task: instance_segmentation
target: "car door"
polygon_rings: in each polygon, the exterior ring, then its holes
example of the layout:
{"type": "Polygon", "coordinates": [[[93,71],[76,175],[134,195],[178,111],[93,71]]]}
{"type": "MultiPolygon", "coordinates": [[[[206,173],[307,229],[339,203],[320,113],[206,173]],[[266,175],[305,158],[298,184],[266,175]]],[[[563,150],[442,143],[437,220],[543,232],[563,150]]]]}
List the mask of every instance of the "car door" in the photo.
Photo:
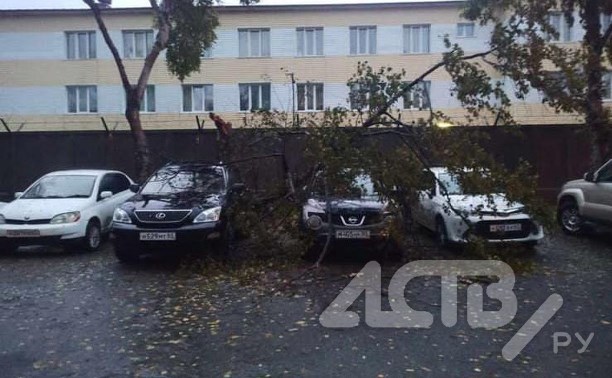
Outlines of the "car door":
{"type": "Polygon", "coordinates": [[[112,222],[112,218],[115,208],[125,201],[131,196],[131,192],[129,191],[130,181],[126,176],[120,173],[107,173],[102,178],[98,190],[95,207],[96,213],[101,222],[103,231],[108,230],[112,222]],[[102,199],[101,194],[106,191],[110,192],[114,195],[108,198],[102,199]]]}
{"type": "Polygon", "coordinates": [[[425,227],[431,229],[435,229],[435,199],[438,193],[436,180],[434,174],[430,172],[426,172],[424,175],[424,189],[419,191],[417,194],[418,202],[414,209],[413,215],[416,222],[425,227]]]}
{"type": "Polygon", "coordinates": [[[612,222],[612,160],[611,160],[600,168],[594,175],[594,181],[585,192],[585,197],[584,216],[598,220],[608,222],[612,222]]]}

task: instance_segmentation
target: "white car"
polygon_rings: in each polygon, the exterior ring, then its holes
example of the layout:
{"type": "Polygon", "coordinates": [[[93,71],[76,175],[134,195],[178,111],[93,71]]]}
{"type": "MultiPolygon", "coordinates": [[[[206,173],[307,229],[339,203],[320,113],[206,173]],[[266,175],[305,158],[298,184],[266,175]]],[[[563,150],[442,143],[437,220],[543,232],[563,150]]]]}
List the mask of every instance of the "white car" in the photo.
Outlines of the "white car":
{"type": "Polygon", "coordinates": [[[95,170],[70,170],[50,173],[37,180],[24,192],[15,193],[15,200],[0,208],[0,251],[12,251],[23,245],[49,245],[78,246],[94,251],[101,245],[102,235],[110,231],[114,209],[134,194],[130,189],[133,182],[126,174],[117,171],[95,170]]]}
{"type": "Polygon", "coordinates": [[[465,194],[455,176],[448,172],[447,168],[431,168],[432,172],[435,178],[431,176],[430,189],[420,192],[418,204],[412,208],[413,218],[416,223],[436,233],[439,244],[444,245],[452,243],[466,243],[471,235],[480,237],[490,242],[519,242],[534,245],[544,237],[543,228],[524,212],[524,206],[519,203],[509,203],[504,194],[479,195],[475,194],[465,194]],[[446,194],[442,189],[440,183],[446,190],[446,194]],[[468,221],[472,226],[471,230],[468,221]]]}

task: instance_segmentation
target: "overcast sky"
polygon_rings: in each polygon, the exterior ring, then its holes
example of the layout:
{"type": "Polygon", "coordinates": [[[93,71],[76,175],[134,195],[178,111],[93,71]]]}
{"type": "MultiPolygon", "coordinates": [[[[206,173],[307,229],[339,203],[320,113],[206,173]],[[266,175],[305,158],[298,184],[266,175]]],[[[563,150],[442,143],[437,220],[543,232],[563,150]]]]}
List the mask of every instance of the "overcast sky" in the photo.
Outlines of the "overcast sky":
{"type": "MultiPolygon", "coordinates": [[[[66,8],[81,8],[86,7],[81,0],[0,0],[0,9],[43,9],[66,8]]],[[[261,0],[260,4],[264,5],[283,4],[319,4],[342,3],[369,3],[392,2],[414,2],[414,0],[261,0]]],[[[113,0],[112,3],[113,8],[130,7],[134,7],[149,6],[149,0],[113,0]]],[[[235,5],[239,3],[239,0],[224,0],[222,4],[229,5],[235,5]]],[[[440,1],[438,0],[417,0],[420,1],[440,1]]]]}

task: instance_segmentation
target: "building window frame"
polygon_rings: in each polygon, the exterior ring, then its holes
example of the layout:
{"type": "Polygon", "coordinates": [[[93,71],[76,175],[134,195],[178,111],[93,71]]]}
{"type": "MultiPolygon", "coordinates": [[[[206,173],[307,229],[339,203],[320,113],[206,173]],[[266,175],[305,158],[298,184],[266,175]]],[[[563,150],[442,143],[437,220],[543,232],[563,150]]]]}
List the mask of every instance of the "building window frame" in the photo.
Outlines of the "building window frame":
{"type": "Polygon", "coordinates": [[[359,26],[349,26],[349,51],[350,55],[375,55],[377,52],[377,27],[374,25],[363,25],[359,26]]]}
{"type": "Polygon", "coordinates": [[[154,31],[151,29],[132,29],[128,30],[122,30],[123,52],[123,59],[144,59],[151,52],[154,42],[154,31]]]}
{"type": "Polygon", "coordinates": [[[297,110],[301,112],[307,112],[322,111],[324,108],[324,83],[314,83],[308,82],[306,83],[299,83],[296,85],[297,101],[297,110]]]}
{"type": "Polygon", "coordinates": [[[431,24],[407,24],[403,26],[403,54],[427,54],[431,53],[431,24]]]}
{"type": "Polygon", "coordinates": [[[96,32],[94,31],[87,30],[83,31],[65,31],[66,51],[66,60],[91,60],[97,58],[97,53],[96,32]]]}
{"type": "Polygon", "coordinates": [[[97,85],[66,85],[67,105],[67,114],[93,114],[98,113],[98,102],[97,85]]]}
{"type": "Polygon", "coordinates": [[[296,56],[300,57],[319,56],[324,56],[324,27],[298,27],[296,30],[296,56]]]}
{"type": "Polygon", "coordinates": [[[475,38],[475,23],[473,22],[459,22],[461,23],[457,23],[457,35],[456,33],[457,38],[475,38]]]}
{"type": "Polygon", "coordinates": [[[568,43],[572,41],[573,33],[573,26],[570,26],[565,17],[564,12],[555,11],[553,12],[549,12],[548,17],[548,21],[551,27],[560,35],[556,36],[552,34],[548,34],[547,38],[550,42],[559,43],[568,43]]]}
{"type": "MultiPolygon", "coordinates": [[[[404,93],[402,97],[402,110],[425,110],[431,107],[431,81],[420,81],[410,90],[404,93]]],[[[408,82],[404,84],[411,84],[408,82]]]]}
{"type": "Polygon", "coordinates": [[[182,86],[182,108],[183,112],[210,112],[214,111],[214,84],[186,84],[182,86]]]}
{"type": "Polygon", "coordinates": [[[248,112],[262,110],[271,110],[271,84],[269,83],[239,83],[239,108],[241,112],[248,112]]]}
{"type": "Polygon", "coordinates": [[[612,71],[608,71],[603,73],[602,78],[602,100],[607,102],[612,101],[612,71]]]}
{"type": "Polygon", "coordinates": [[[239,28],[238,32],[239,58],[254,58],[271,57],[271,47],[270,28],[239,28]]]}

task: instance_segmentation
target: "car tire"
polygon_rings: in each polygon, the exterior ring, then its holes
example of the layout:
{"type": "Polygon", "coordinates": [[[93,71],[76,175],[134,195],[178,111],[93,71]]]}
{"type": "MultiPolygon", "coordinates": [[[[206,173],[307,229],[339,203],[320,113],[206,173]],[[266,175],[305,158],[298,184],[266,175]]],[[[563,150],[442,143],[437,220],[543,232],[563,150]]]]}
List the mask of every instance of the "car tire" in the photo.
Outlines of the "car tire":
{"type": "Polygon", "coordinates": [[[569,235],[580,235],[584,230],[584,222],[581,216],[580,217],[578,206],[574,200],[564,200],[560,205],[557,212],[557,220],[563,232],[569,235]]]}
{"type": "Polygon", "coordinates": [[[102,238],[103,240],[101,228],[98,222],[92,219],[88,224],[86,230],[85,236],[82,240],[81,244],[84,249],[91,252],[95,251],[99,249],[102,243],[102,238]]]}
{"type": "Polygon", "coordinates": [[[134,264],[138,262],[139,260],[139,254],[134,252],[134,250],[131,250],[121,246],[115,245],[114,248],[115,255],[120,262],[127,264],[134,264]]]}
{"type": "Polygon", "coordinates": [[[435,233],[437,245],[441,247],[448,247],[450,244],[446,227],[444,222],[442,218],[437,218],[436,223],[436,229],[435,233]]]}

